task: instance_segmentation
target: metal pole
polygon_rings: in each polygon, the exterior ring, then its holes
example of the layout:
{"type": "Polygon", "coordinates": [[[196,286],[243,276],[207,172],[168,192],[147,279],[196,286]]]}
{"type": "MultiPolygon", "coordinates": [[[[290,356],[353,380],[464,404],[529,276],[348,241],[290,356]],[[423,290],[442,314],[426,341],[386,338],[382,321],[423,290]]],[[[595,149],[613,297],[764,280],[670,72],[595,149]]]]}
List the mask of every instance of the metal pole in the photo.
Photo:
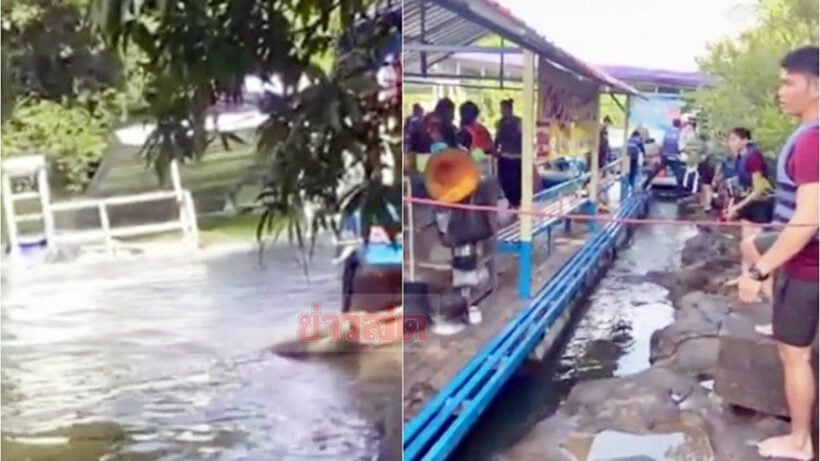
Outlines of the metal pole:
{"type": "Polygon", "coordinates": [[[47,175],[46,165],[43,165],[38,172],[37,181],[37,187],[39,192],[42,216],[47,247],[50,251],[55,248],[55,224],[50,202],[50,188],[47,175]]]}
{"type": "MultiPolygon", "coordinates": [[[[597,214],[598,195],[600,174],[599,163],[599,153],[601,141],[600,98],[600,92],[598,92],[598,97],[595,98],[595,119],[593,125],[593,129],[594,137],[592,154],[590,160],[590,179],[588,191],[589,202],[587,206],[589,214],[593,216],[597,214]]],[[[587,224],[591,232],[594,232],[597,228],[595,220],[591,219],[587,224]]]]}
{"type": "Polygon", "coordinates": [[[624,110],[624,140],[622,146],[622,164],[621,169],[622,173],[621,182],[621,190],[620,201],[623,202],[626,198],[629,192],[629,186],[628,179],[631,172],[630,169],[630,160],[628,150],[628,142],[630,138],[629,127],[629,122],[631,111],[631,95],[627,95],[624,110]]]}
{"type": "MultiPolygon", "coordinates": [[[[535,54],[529,50],[524,50],[523,59],[522,125],[521,182],[521,209],[531,212],[533,203],[534,134],[535,124],[534,108],[535,102],[535,54]]],[[[519,297],[528,298],[531,294],[532,254],[532,233],[533,229],[532,216],[528,213],[519,216],[521,234],[519,268],[519,297]]]]}

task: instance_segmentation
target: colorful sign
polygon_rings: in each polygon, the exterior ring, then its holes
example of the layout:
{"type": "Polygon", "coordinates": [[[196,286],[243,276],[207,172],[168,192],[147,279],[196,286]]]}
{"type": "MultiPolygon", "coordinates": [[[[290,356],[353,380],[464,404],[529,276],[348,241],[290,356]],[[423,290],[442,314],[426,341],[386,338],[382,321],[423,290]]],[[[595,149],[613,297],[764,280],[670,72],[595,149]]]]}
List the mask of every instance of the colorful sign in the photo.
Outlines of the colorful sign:
{"type": "Polygon", "coordinates": [[[648,100],[633,98],[630,107],[630,131],[642,126],[649,130],[650,136],[660,142],[664,134],[672,125],[672,120],[676,118],[680,118],[685,102],[679,95],[647,94],[648,100]]]}

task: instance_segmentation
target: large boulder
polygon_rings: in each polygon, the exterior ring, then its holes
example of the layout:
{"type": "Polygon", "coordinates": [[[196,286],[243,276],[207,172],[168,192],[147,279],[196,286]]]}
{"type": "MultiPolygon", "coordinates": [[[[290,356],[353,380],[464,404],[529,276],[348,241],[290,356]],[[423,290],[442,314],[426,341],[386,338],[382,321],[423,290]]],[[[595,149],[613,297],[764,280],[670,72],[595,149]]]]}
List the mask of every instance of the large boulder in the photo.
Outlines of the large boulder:
{"type": "MultiPolygon", "coordinates": [[[[758,334],[754,328],[754,323],[748,314],[734,313],[725,318],[719,335],[720,349],[715,377],[715,391],[726,403],[750,409],[767,414],[788,417],[789,412],[786,404],[783,383],[783,373],[776,342],[769,337],[758,334]]],[[[817,380],[817,343],[815,340],[812,362],[817,380]]]]}

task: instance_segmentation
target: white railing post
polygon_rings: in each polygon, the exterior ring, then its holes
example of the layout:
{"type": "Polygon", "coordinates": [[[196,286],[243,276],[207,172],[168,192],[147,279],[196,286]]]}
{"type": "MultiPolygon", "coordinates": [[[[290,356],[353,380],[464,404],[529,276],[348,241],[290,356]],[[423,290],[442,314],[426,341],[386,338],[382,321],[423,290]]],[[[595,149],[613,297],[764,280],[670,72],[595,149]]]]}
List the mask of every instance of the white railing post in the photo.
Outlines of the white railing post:
{"type": "Polygon", "coordinates": [[[114,255],[114,245],[113,238],[111,232],[110,221],[105,202],[100,202],[98,206],[99,215],[104,237],[105,242],[106,250],[109,255],[114,255]]]}
{"type": "Polygon", "coordinates": [[[187,232],[189,241],[194,248],[198,247],[199,239],[197,217],[194,203],[191,192],[186,190],[184,194],[184,199],[185,209],[188,215],[187,232]]]}
{"type": "Polygon", "coordinates": [[[2,201],[5,212],[4,213],[8,235],[8,242],[10,246],[10,255],[13,257],[18,256],[20,251],[19,245],[16,213],[15,213],[13,196],[12,195],[11,179],[4,170],[2,173],[2,201]]]}
{"type": "Polygon", "coordinates": [[[53,214],[51,210],[50,191],[50,186],[48,182],[47,172],[45,163],[39,170],[37,176],[37,187],[40,197],[41,210],[43,218],[44,232],[46,239],[47,247],[52,251],[55,247],[54,237],[55,235],[55,224],[53,214]]]}
{"type": "MultiPolygon", "coordinates": [[[[409,274],[409,281],[415,282],[415,257],[414,236],[415,228],[414,223],[413,202],[404,205],[407,213],[407,220],[406,224],[408,229],[409,229],[407,237],[407,256],[409,264],[408,270],[409,274]]],[[[405,177],[403,179],[404,187],[403,185],[404,193],[412,197],[412,184],[409,178],[405,177]]]]}

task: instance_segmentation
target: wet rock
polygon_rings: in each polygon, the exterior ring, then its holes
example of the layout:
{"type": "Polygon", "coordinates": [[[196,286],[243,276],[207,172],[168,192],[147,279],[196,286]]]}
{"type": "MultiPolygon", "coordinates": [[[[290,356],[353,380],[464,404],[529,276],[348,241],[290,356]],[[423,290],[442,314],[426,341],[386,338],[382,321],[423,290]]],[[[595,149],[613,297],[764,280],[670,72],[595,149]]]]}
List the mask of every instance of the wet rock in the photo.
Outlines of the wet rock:
{"type": "Polygon", "coordinates": [[[650,342],[650,362],[653,363],[666,359],[674,355],[680,345],[687,341],[698,338],[711,337],[716,337],[719,331],[719,326],[693,315],[679,320],[653,333],[650,342]]]}
{"type": "Polygon", "coordinates": [[[726,297],[707,293],[700,291],[695,291],[686,294],[679,299],[676,306],[677,307],[676,318],[680,319],[692,315],[700,317],[709,322],[717,324],[730,312],[732,307],[730,302],[726,297]]]}
{"type": "MultiPolygon", "coordinates": [[[[734,459],[748,461],[759,461],[754,442],[788,431],[788,425],[782,420],[754,413],[739,414],[724,406],[720,400],[711,395],[693,378],[666,368],[655,366],[643,372],[626,377],[587,382],[577,385],[564,404],[555,415],[539,423],[532,432],[497,459],[504,460],[574,460],[586,459],[596,435],[603,431],[617,431],[639,436],[657,434],[683,433],[688,435],[687,446],[672,447],[687,459],[695,460],[734,459]],[[690,452],[692,439],[705,451],[690,452]]],[[[643,453],[625,459],[642,459],[643,453]]]]}
{"type": "Polygon", "coordinates": [[[666,367],[691,376],[711,376],[717,364],[719,348],[718,335],[723,316],[719,314],[729,311],[725,302],[703,293],[694,293],[684,297],[676,314],[676,321],[652,334],[650,341],[650,363],[666,367]]]}
{"type": "MultiPolygon", "coordinates": [[[[782,378],[782,368],[775,341],[768,337],[758,334],[754,329],[754,324],[749,316],[734,312],[726,318],[720,332],[720,352],[715,377],[715,391],[726,403],[754,410],[771,415],[788,416],[789,412],[785,401],[782,378]]],[[[814,343],[812,363],[817,377],[817,342],[814,343]]]]}

